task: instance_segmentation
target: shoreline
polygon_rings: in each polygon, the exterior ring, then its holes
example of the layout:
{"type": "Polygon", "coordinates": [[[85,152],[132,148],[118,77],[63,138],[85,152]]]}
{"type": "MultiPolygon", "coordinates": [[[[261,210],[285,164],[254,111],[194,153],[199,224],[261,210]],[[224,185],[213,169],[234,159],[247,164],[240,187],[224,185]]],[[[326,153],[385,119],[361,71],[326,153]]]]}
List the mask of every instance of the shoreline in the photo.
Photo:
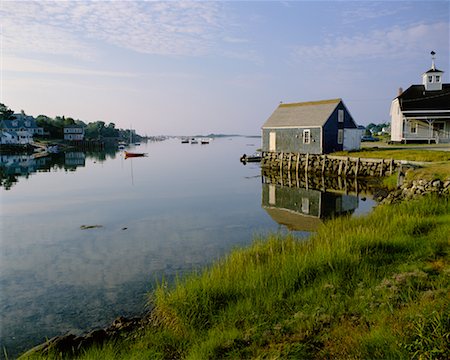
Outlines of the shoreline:
{"type": "MultiPolygon", "coordinates": [[[[134,333],[139,332],[144,330],[152,324],[154,315],[153,308],[140,316],[131,318],[126,318],[122,316],[117,318],[106,328],[94,329],[79,335],[68,334],[55,337],[25,352],[21,357],[26,358],[32,356],[46,356],[54,352],[73,355],[75,356],[87,350],[93,346],[100,346],[111,341],[132,337],[134,333]]],[[[413,181],[406,181],[401,187],[382,194],[378,200],[380,205],[390,205],[433,194],[441,198],[447,198],[450,194],[450,180],[443,181],[439,180],[433,180],[429,181],[421,180],[415,180],[413,181]]]]}

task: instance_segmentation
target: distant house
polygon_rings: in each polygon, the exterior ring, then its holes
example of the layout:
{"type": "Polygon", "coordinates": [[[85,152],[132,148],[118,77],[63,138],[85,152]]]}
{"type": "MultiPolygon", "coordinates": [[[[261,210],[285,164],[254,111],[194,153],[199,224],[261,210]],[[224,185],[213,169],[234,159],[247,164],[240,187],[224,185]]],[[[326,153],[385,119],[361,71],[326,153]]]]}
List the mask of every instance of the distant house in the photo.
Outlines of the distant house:
{"type": "Polygon", "coordinates": [[[19,138],[16,132],[12,131],[1,131],[0,134],[0,144],[3,145],[14,145],[19,144],[19,138]]]}
{"type": "Polygon", "coordinates": [[[450,83],[443,83],[443,71],[439,70],[435,67],[435,63],[434,52],[432,52],[432,64],[431,69],[422,74],[422,85],[411,85],[407,90],[403,91],[399,88],[399,95],[392,101],[390,113],[391,119],[391,141],[396,142],[420,142],[450,143],[450,83]]]}
{"type": "Polygon", "coordinates": [[[70,125],[72,126],[68,126],[64,127],[64,140],[75,141],[79,141],[84,139],[84,129],[82,126],[78,125],[70,125]]]}
{"type": "Polygon", "coordinates": [[[6,134],[2,135],[2,145],[5,141],[9,144],[20,144],[22,145],[32,143],[34,135],[43,135],[44,133],[43,128],[37,126],[36,121],[33,116],[28,116],[24,114],[13,114],[9,120],[0,120],[0,131],[6,134]]]}
{"type": "Polygon", "coordinates": [[[267,152],[288,152],[318,154],[324,154],[343,150],[358,149],[360,145],[360,133],[355,122],[341,99],[295,103],[281,103],[263,125],[262,130],[262,151],[267,152]]]}

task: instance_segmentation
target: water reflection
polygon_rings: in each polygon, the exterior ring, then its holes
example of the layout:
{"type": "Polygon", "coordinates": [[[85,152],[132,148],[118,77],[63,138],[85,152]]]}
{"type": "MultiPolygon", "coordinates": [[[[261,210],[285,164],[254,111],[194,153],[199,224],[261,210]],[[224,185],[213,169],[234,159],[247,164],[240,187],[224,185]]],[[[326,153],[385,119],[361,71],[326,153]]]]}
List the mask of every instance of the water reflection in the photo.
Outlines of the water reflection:
{"type": "Polygon", "coordinates": [[[92,158],[98,161],[104,161],[108,158],[116,158],[116,151],[112,150],[99,152],[87,152],[72,150],[67,152],[55,153],[39,153],[29,154],[25,153],[17,154],[0,154],[0,186],[9,191],[21,178],[29,178],[30,175],[40,172],[46,172],[62,170],[69,171],[74,171],[79,167],[84,167],[86,162],[86,158],[92,158]]]}
{"type": "MultiPolygon", "coordinates": [[[[9,359],[50,337],[69,332],[77,333],[108,325],[118,315],[135,316],[142,312],[147,299],[146,294],[161,277],[170,280],[179,274],[202,268],[235,248],[251,245],[254,237],[276,231],[278,226],[261,206],[261,171],[258,164],[252,163],[242,166],[238,158],[247,151],[249,140],[243,137],[216,139],[207,146],[186,146],[177,139],[140,145],[139,152],[149,153],[149,157],[125,160],[120,152],[69,152],[36,159],[36,166],[25,166],[31,155],[22,158],[24,172],[13,172],[14,166],[4,166],[20,181],[9,191],[2,191],[0,233],[0,349],[6,348],[9,359]],[[83,230],[81,225],[102,225],[83,230]]],[[[282,191],[302,189],[322,191],[321,187],[329,187],[330,179],[305,181],[291,175],[263,175],[263,189],[269,206],[269,185],[275,185],[275,205],[293,212],[306,206],[301,199],[297,206],[281,203],[282,191]]],[[[371,202],[359,200],[359,206],[353,214],[364,212],[363,207],[371,202]]],[[[353,191],[355,184],[341,182],[341,188],[353,191]]],[[[309,214],[314,214],[313,198],[309,202],[309,214]]],[[[14,163],[13,158],[4,157],[4,164],[14,163]]],[[[358,183],[358,192],[365,186],[358,183]]]]}
{"type": "MultiPolygon", "coordinates": [[[[324,220],[344,215],[352,215],[360,206],[360,197],[356,190],[363,189],[368,192],[371,187],[367,184],[353,179],[349,181],[341,178],[324,178],[291,176],[292,174],[263,171],[262,176],[262,207],[274,221],[292,231],[316,231],[324,220]]],[[[367,197],[363,197],[364,202],[367,197]]]]}

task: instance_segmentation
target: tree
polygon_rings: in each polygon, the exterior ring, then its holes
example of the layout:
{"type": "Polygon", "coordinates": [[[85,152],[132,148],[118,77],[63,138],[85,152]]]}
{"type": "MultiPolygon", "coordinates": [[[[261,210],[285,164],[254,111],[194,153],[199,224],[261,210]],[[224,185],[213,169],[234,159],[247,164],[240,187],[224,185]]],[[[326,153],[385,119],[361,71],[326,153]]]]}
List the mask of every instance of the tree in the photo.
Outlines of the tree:
{"type": "Polygon", "coordinates": [[[10,109],[5,105],[2,103],[0,103],[0,121],[3,120],[7,120],[11,119],[13,114],[14,114],[14,111],[10,109]]]}

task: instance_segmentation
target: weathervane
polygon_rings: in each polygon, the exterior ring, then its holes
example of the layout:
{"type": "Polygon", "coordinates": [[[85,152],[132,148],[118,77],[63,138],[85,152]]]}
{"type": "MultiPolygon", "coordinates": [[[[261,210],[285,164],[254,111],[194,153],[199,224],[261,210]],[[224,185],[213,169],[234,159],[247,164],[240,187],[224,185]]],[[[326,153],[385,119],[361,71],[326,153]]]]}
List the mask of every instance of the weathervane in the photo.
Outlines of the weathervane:
{"type": "Polygon", "coordinates": [[[431,51],[431,54],[430,52],[432,59],[432,69],[435,70],[435,54],[437,54],[433,51],[431,51]]]}

